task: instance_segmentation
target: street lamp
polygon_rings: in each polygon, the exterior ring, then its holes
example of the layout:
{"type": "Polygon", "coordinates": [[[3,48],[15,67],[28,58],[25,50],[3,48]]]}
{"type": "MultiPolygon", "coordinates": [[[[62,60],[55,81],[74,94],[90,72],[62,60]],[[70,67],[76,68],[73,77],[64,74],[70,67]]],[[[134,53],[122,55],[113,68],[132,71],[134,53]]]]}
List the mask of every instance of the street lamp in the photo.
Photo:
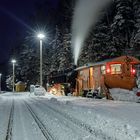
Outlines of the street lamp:
{"type": "Polygon", "coordinates": [[[15,66],[16,60],[12,59],[14,60],[11,61],[13,65],[13,93],[14,91],[15,79],[15,66]]]}
{"type": "Polygon", "coordinates": [[[36,36],[39,38],[40,42],[40,86],[42,86],[42,41],[45,37],[46,36],[42,33],[40,33],[36,36]]]}
{"type": "Polygon", "coordinates": [[[2,74],[0,72],[0,94],[1,92],[1,78],[2,74]]]}

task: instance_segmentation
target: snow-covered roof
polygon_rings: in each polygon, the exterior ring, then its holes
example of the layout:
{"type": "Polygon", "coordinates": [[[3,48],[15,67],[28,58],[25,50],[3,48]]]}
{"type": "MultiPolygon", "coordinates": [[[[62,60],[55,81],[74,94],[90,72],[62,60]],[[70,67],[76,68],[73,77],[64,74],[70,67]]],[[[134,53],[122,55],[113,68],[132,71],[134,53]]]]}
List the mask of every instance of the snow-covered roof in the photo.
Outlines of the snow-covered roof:
{"type": "Polygon", "coordinates": [[[130,63],[132,63],[136,64],[140,63],[140,61],[137,59],[131,56],[122,56],[118,57],[110,59],[106,59],[106,60],[93,63],[88,63],[83,66],[79,67],[76,69],[75,68],[76,71],[79,70],[91,67],[99,65],[103,65],[108,62],[114,62],[112,61],[117,62],[125,62],[127,59],[127,57],[129,61],[130,59],[130,63]]]}
{"type": "Polygon", "coordinates": [[[76,71],[79,70],[87,68],[94,66],[101,65],[103,65],[108,62],[114,60],[112,59],[108,59],[103,61],[92,63],[88,63],[83,66],[79,67],[75,69],[76,71]]]}
{"type": "Polygon", "coordinates": [[[25,83],[21,81],[19,81],[14,85],[25,85],[25,83]]]}

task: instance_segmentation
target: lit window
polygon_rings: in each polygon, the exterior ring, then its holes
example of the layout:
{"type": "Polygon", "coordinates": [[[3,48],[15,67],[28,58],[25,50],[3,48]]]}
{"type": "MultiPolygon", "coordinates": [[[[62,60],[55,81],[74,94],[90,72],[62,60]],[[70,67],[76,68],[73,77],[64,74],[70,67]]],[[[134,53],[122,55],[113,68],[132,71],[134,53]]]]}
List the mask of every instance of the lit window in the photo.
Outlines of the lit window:
{"type": "Polygon", "coordinates": [[[111,74],[121,74],[122,73],[121,64],[113,64],[109,66],[111,67],[111,74]]]}
{"type": "Polygon", "coordinates": [[[102,74],[106,74],[106,67],[105,66],[101,66],[101,72],[102,74]]]}

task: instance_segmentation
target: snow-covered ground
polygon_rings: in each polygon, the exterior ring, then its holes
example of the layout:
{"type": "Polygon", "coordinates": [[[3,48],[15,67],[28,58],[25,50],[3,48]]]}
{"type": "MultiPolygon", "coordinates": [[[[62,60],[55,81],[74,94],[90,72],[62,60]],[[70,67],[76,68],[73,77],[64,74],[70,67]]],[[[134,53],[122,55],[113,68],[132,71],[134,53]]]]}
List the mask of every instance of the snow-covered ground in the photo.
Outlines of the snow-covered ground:
{"type": "Polygon", "coordinates": [[[94,99],[78,97],[67,96],[55,96],[48,93],[44,96],[33,96],[26,92],[24,93],[15,93],[9,92],[0,95],[0,140],[8,140],[9,137],[12,140],[44,140],[48,139],[55,140],[140,140],[140,104],[132,102],[111,101],[104,99],[94,99]]]}
{"type": "Polygon", "coordinates": [[[135,102],[140,102],[140,97],[136,95],[139,90],[140,92],[140,89],[136,89],[138,88],[132,90],[128,90],[119,88],[112,88],[114,89],[110,89],[111,96],[112,96],[114,100],[124,101],[135,102]]]}

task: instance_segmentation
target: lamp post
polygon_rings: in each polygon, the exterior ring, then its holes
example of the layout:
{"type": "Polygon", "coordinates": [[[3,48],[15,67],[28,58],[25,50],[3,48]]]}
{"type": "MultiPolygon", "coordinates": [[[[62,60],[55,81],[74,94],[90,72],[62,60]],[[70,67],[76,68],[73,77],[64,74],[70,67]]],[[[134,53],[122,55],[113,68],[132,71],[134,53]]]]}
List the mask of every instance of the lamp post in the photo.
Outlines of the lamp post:
{"type": "Polygon", "coordinates": [[[40,85],[41,87],[43,82],[42,81],[43,78],[42,77],[42,41],[45,37],[45,35],[41,33],[40,33],[36,36],[39,38],[40,42],[40,85]]]}
{"type": "Polygon", "coordinates": [[[1,78],[2,74],[0,72],[0,94],[1,92],[1,78]]]}
{"type": "Polygon", "coordinates": [[[15,90],[14,91],[15,79],[15,66],[16,60],[12,59],[14,60],[11,61],[13,65],[13,83],[12,81],[13,85],[13,93],[15,90]]]}

